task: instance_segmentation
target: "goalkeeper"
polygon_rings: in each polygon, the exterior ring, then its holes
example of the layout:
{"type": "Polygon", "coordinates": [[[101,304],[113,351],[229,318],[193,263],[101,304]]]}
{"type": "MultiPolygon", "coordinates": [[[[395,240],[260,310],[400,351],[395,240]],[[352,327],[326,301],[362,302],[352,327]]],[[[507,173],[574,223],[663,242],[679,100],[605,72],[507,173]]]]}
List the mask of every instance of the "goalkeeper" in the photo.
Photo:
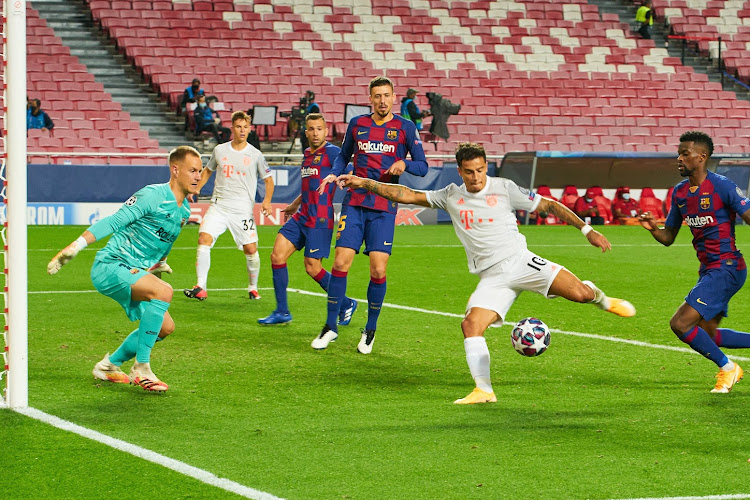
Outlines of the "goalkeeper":
{"type": "Polygon", "coordinates": [[[185,196],[197,193],[203,167],[199,152],[189,146],[180,146],[171,151],[169,157],[170,179],[168,183],[148,185],[132,195],[114,215],[104,218],[91,226],[76,240],[56,255],[47,266],[48,274],[55,274],[89,244],[112,235],[105,247],[98,252],[91,270],[91,278],[96,290],[120,303],[131,321],[141,320],[138,326],[111,356],[108,352],[94,367],[93,374],[96,379],[118,383],[133,383],[148,391],[167,391],[168,385],[157,378],[150,367],[150,353],[157,339],[165,337],[174,331],[175,325],[168,312],[173,293],[172,287],[160,279],[162,272],[173,272],[165,260],[182,227],[190,216],[190,208],[185,196]],[[128,377],[119,367],[134,356],[135,361],[128,377]]]}

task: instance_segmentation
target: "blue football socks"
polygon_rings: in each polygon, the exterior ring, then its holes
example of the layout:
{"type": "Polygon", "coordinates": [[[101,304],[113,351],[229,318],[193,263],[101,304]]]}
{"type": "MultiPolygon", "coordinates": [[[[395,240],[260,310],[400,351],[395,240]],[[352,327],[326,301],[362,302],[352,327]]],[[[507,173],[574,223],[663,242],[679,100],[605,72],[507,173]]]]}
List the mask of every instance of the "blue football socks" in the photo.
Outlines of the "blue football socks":
{"type": "Polygon", "coordinates": [[[287,295],[287,291],[289,280],[288,269],[286,264],[280,265],[272,265],[272,277],[276,301],[277,302],[276,311],[283,313],[289,313],[287,295]]]}
{"type": "Polygon", "coordinates": [[[366,330],[376,330],[378,318],[381,311],[382,304],[386,295],[387,285],[386,276],[380,279],[372,277],[369,284],[367,293],[368,303],[368,317],[366,325],[366,330]]]}
{"type": "Polygon", "coordinates": [[[347,272],[338,271],[334,269],[331,274],[328,286],[328,291],[327,314],[326,325],[333,330],[337,332],[338,320],[338,316],[342,302],[346,296],[347,278],[347,272]]]}
{"type": "Polygon", "coordinates": [[[717,346],[733,349],[736,348],[750,348],[750,333],[737,331],[725,328],[721,328],[716,330],[715,342],[717,346]]]}
{"type": "Polygon", "coordinates": [[[697,326],[679,338],[690,346],[694,350],[715,363],[719,367],[726,365],[729,361],[726,355],[720,349],[717,345],[711,338],[706,331],[697,326]]]}

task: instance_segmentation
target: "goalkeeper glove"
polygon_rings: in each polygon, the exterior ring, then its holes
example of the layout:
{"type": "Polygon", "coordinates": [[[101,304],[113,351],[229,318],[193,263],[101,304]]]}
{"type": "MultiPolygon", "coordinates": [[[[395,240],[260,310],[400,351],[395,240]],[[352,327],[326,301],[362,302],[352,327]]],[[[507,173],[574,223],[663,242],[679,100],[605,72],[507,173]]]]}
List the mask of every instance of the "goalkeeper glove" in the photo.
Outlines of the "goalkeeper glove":
{"type": "Polygon", "coordinates": [[[48,274],[53,275],[57,273],[62,267],[69,262],[83,249],[87,246],[87,241],[82,237],[79,238],[63,249],[47,264],[47,270],[48,274]]]}
{"type": "Polygon", "coordinates": [[[172,270],[165,260],[159,261],[148,269],[146,270],[150,273],[155,275],[156,277],[161,278],[162,271],[172,275],[172,270]]]}

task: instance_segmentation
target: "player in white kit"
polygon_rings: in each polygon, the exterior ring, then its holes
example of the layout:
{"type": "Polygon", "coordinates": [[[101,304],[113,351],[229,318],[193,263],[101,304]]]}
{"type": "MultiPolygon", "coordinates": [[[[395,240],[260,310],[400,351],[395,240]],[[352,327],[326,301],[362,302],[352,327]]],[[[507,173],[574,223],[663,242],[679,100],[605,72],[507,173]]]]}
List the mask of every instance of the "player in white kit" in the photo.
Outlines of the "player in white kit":
{"type": "Polygon", "coordinates": [[[608,297],[590,281],[582,281],[562,266],[539,257],[527,249],[525,238],[518,229],[514,210],[541,211],[553,214],[564,222],[581,230],[591,244],[605,251],[611,249],[611,245],[604,236],[585,223],[561,203],[545,198],[518,186],[510,179],[487,177],[487,163],[485,149],[477,143],[464,143],[459,145],[456,154],[459,173],[465,183],[461,186],[452,184],[442,189],[433,191],[416,191],[400,185],[385,184],[369,179],[348,175],[339,176],[338,181],[342,187],[363,188],[392,201],[443,209],[449,213],[456,233],[465,248],[470,272],[479,275],[480,280],[466,307],[465,317],[461,324],[467,361],[477,387],[467,397],[456,400],[455,404],[468,404],[493,402],[497,400],[492,388],[490,377],[490,355],[484,337],[485,330],[492,324],[500,326],[513,302],[522,291],[533,291],[549,298],[560,296],[575,302],[592,303],[602,309],[624,317],[635,316],[635,308],[627,301],[608,297]]]}
{"type": "Polygon", "coordinates": [[[257,289],[260,260],[257,251],[258,236],[253,215],[258,179],[262,179],[265,184],[265,195],[260,209],[264,215],[270,215],[274,185],[270,170],[262,153],[246,141],[251,129],[249,116],[240,110],[232,114],[232,124],[233,140],[215,147],[211,158],[203,171],[200,185],[201,189],[213,173],[217,172],[211,204],[204,217],[200,227],[196,261],[197,285],[191,289],[185,289],[184,293],[187,297],[202,300],[207,298],[207,278],[210,265],[210,251],[217,238],[228,229],[232,235],[237,246],[245,253],[249,280],[248,293],[250,299],[260,299],[257,289]]]}

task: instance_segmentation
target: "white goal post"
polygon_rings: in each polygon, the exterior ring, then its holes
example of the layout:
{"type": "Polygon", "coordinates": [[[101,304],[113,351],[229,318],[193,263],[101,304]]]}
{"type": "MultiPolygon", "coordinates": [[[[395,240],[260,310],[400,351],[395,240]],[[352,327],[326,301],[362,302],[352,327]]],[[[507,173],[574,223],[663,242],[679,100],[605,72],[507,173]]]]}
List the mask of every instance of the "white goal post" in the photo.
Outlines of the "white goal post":
{"type": "Polygon", "coordinates": [[[0,173],[2,178],[3,225],[2,230],[5,283],[3,289],[4,344],[2,373],[5,377],[0,386],[3,390],[3,399],[9,408],[23,408],[28,406],[28,358],[27,243],[26,212],[27,201],[26,112],[26,12],[27,2],[23,0],[3,0],[3,32],[2,68],[3,86],[2,113],[4,120],[3,137],[1,143],[3,168],[0,173]]]}

